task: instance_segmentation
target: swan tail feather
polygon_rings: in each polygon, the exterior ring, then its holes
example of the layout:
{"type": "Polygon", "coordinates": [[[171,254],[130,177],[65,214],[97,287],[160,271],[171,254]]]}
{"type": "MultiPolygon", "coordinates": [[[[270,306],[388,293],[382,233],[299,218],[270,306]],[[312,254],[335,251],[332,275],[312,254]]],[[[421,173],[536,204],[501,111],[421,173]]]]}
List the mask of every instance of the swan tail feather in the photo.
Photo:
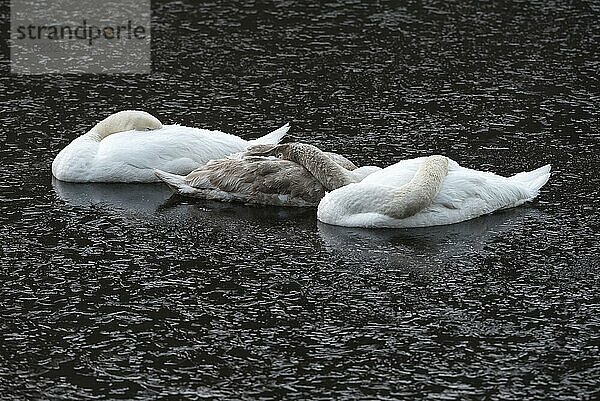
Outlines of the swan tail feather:
{"type": "Polygon", "coordinates": [[[283,126],[273,131],[268,134],[254,140],[249,141],[249,146],[264,144],[278,144],[289,130],[290,128],[289,122],[283,126]]]}
{"type": "Polygon", "coordinates": [[[550,177],[551,169],[551,164],[546,165],[532,171],[526,172],[522,172],[510,177],[511,181],[516,182],[524,186],[529,190],[530,194],[530,200],[538,196],[540,190],[548,181],[550,177]]]}
{"type": "Polygon", "coordinates": [[[182,194],[190,193],[194,188],[188,185],[186,181],[186,177],[170,173],[155,169],[154,172],[155,176],[167,185],[177,193],[182,194]]]}

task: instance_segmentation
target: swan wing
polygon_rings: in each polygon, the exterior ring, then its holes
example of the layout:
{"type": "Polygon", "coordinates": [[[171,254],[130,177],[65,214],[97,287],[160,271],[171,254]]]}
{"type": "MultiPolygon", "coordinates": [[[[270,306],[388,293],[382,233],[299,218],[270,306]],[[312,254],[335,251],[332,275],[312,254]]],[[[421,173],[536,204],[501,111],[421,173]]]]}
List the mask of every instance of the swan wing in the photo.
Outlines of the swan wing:
{"type": "Polygon", "coordinates": [[[431,205],[417,214],[398,222],[398,226],[409,227],[416,227],[451,224],[488,214],[500,209],[510,208],[521,204],[530,199],[530,194],[527,189],[509,179],[495,174],[462,168],[462,169],[449,172],[442,185],[440,192],[431,205]]]}
{"type": "Polygon", "coordinates": [[[529,191],[521,185],[507,178],[491,173],[462,168],[462,169],[449,172],[434,203],[450,209],[458,209],[482,204],[493,210],[515,206],[529,198],[529,191]]]}
{"type": "Polygon", "coordinates": [[[315,204],[321,199],[324,194],[324,189],[320,183],[303,167],[291,161],[275,159],[250,160],[246,159],[243,178],[244,182],[251,187],[252,193],[271,194],[277,194],[286,196],[290,199],[300,198],[315,204]]]}
{"type": "Polygon", "coordinates": [[[251,157],[242,159],[230,159],[226,158],[212,161],[188,174],[186,178],[186,184],[198,190],[192,195],[203,198],[262,204],[300,206],[316,205],[324,194],[324,189],[308,171],[294,162],[277,159],[251,157]]]}
{"type": "Polygon", "coordinates": [[[155,130],[151,135],[144,131],[129,131],[112,134],[101,141],[93,164],[96,168],[98,175],[104,177],[109,176],[114,181],[151,181],[155,180],[153,169],[158,169],[168,172],[183,175],[187,174],[195,168],[213,159],[217,159],[242,149],[247,145],[246,141],[238,137],[220,132],[172,125],[155,130]],[[111,177],[110,171],[114,171],[111,177]]]}
{"type": "MultiPolygon", "coordinates": [[[[443,207],[450,209],[472,208],[482,204],[492,205],[496,208],[512,207],[522,199],[529,198],[529,192],[518,182],[492,173],[475,170],[459,166],[456,162],[450,160],[447,176],[442,185],[441,189],[432,206],[443,207]]],[[[402,161],[370,175],[361,182],[367,184],[396,187],[406,184],[410,181],[425,158],[421,157],[402,161]]]]}

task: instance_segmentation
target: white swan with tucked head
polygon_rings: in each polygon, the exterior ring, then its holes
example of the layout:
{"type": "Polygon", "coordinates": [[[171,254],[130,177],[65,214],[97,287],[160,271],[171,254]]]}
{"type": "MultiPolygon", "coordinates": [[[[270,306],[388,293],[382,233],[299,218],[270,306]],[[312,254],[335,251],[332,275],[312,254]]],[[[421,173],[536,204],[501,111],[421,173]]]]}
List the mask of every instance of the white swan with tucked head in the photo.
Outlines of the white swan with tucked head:
{"type": "MultiPolygon", "coordinates": [[[[310,161],[318,157],[317,148],[315,153],[308,157],[293,159],[298,163],[304,165],[315,177],[334,178],[345,183],[324,196],[318,205],[317,218],[327,224],[351,227],[369,227],[391,228],[437,226],[456,223],[491,213],[497,210],[518,206],[537,197],[540,189],[550,178],[550,164],[532,171],[520,173],[508,178],[462,167],[445,156],[434,156],[405,160],[371,174],[359,182],[353,181],[345,169],[334,163],[315,163],[310,161]]],[[[290,156],[283,145],[272,146],[268,154],[277,155],[285,159],[290,156]]]]}
{"type": "Polygon", "coordinates": [[[185,174],[213,159],[217,159],[242,150],[254,144],[277,144],[289,129],[288,124],[258,139],[250,141],[226,133],[176,125],[162,125],[158,119],[143,111],[128,110],[116,113],[101,121],[88,132],[74,140],[57,155],[52,164],[52,173],[58,180],[74,182],[154,182],[159,181],[154,172],[154,168],[177,174],[185,174]]]}
{"type": "Polygon", "coordinates": [[[453,224],[491,213],[497,210],[511,208],[532,200],[539,194],[539,190],[550,178],[550,164],[530,172],[520,173],[508,178],[491,173],[478,171],[462,167],[455,162],[443,156],[429,156],[400,162],[367,177],[361,182],[343,187],[329,193],[321,200],[317,213],[318,219],[325,223],[350,227],[377,227],[386,228],[419,227],[453,224]]]}

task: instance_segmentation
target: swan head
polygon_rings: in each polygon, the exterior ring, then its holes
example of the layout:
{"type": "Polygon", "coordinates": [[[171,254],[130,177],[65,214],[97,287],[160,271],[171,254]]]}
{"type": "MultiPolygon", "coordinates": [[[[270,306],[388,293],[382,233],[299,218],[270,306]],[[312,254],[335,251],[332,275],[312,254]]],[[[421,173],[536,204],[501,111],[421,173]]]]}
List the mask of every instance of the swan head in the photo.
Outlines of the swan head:
{"type": "Polygon", "coordinates": [[[162,124],[157,118],[146,112],[138,110],[126,110],[113,114],[96,124],[89,133],[90,134],[101,139],[113,133],[122,132],[132,130],[143,131],[159,129],[162,127],[162,124]]]}
{"type": "Polygon", "coordinates": [[[245,152],[243,156],[261,156],[265,157],[272,156],[285,159],[289,156],[291,144],[260,144],[249,147],[245,152]]]}

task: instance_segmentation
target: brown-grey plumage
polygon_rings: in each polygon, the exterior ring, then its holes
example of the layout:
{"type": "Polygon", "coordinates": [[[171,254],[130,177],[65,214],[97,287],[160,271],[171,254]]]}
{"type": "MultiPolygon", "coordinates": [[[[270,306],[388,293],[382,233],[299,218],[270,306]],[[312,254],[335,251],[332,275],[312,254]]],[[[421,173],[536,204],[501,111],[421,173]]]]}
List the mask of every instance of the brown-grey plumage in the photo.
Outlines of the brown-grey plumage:
{"type": "MultiPolygon", "coordinates": [[[[353,163],[344,157],[335,153],[323,152],[312,146],[301,144],[292,144],[297,146],[288,146],[281,149],[288,158],[291,154],[294,159],[283,159],[261,156],[265,154],[277,155],[281,151],[270,145],[256,145],[237,157],[214,160],[183,177],[156,170],[156,175],[180,194],[207,199],[271,205],[300,206],[316,206],[327,191],[339,187],[341,180],[338,176],[328,177],[326,170],[320,171],[315,164],[324,165],[335,165],[335,171],[340,170],[348,174],[357,168],[353,163]],[[300,165],[294,160],[301,160],[306,164],[300,165]],[[311,169],[317,173],[316,178],[311,169]]],[[[359,179],[343,177],[347,181],[354,182],[359,179]]]]}
{"type": "Polygon", "coordinates": [[[230,194],[234,200],[264,204],[276,204],[288,202],[290,198],[298,200],[298,205],[316,205],[324,195],[325,189],[305,168],[293,162],[285,160],[258,158],[253,157],[238,159],[221,159],[212,161],[203,167],[192,172],[185,178],[189,185],[197,189],[216,190],[230,194]]]}
{"type": "Polygon", "coordinates": [[[302,143],[287,143],[280,146],[275,144],[263,144],[251,146],[242,154],[244,157],[259,156],[276,156],[285,159],[295,161],[290,157],[291,152],[302,152],[303,148],[305,153],[311,152],[319,154],[316,158],[317,161],[325,156],[329,159],[335,162],[338,166],[350,171],[356,170],[358,167],[351,161],[345,157],[337,153],[322,151],[314,146],[302,143]]]}
{"type": "Polygon", "coordinates": [[[301,143],[288,143],[279,145],[261,145],[258,147],[251,147],[246,153],[250,155],[277,156],[284,160],[288,160],[297,163],[305,168],[329,191],[334,190],[340,187],[356,182],[360,181],[360,178],[354,176],[349,172],[356,169],[355,165],[342,156],[322,151],[315,146],[301,143]],[[348,168],[346,162],[350,163],[352,168],[348,168]]]}

